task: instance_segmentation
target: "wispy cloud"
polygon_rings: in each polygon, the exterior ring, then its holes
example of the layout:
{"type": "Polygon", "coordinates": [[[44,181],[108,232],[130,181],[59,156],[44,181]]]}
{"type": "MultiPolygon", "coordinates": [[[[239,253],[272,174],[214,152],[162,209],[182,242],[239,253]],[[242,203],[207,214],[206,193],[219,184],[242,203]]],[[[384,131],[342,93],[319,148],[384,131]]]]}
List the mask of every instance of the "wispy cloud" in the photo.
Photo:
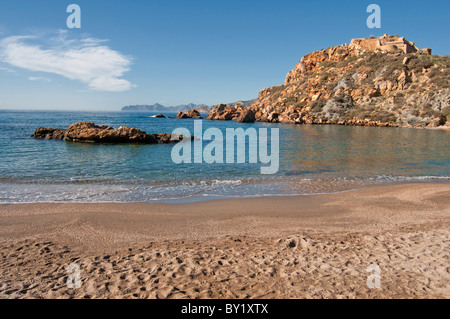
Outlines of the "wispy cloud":
{"type": "Polygon", "coordinates": [[[0,71],[8,72],[9,73],[18,74],[16,71],[10,68],[8,68],[0,66],[0,71]]]}
{"type": "Polygon", "coordinates": [[[52,80],[48,78],[42,77],[28,77],[28,80],[33,81],[49,82],[52,82],[52,80]]]}
{"type": "Polygon", "coordinates": [[[12,66],[32,71],[52,73],[85,83],[93,90],[118,92],[130,90],[134,85],[121,77],[129,70],[132,63],[132,59],[105,45],[105,40],[86,37],[76,39],[68,37],[67,32],[62,31],[53,37],[31,35],[25,36],[10,36],[0,40],[0,60],[12,66]]]}

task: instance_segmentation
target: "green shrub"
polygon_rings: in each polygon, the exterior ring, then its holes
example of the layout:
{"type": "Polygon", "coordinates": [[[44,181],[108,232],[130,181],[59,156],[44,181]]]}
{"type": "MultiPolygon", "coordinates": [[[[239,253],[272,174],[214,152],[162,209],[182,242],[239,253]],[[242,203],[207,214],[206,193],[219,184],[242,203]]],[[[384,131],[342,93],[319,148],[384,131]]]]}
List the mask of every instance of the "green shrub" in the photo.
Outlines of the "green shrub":
{"type": "Polygon", "coordinates": [[[326,73],[322,75],[320,79],[321,82],[326,82],[328,80],[329,76],[330,75],[326,73]]]}
{"type": "Polygon", "coordinates": [[[395,122],[397,121],[397,117],[393,113],[383,110],[379,110],[379,111],[372,114],[371,118],[372,120],[381,122],[386,123],[391,122],[395,122]]]}
{"type": "Polygon", "coordinates": [[[448,105],[444,107],[441,112],[442,112],[442,113],[445,117],[450,118],[450,105],[448,105]]]}
{"type": "Polygon", "coordinates": [[[394,104],[396,107],[396,109],[400,109],[401,108],[406,104],[406,101],[403,93],[398,93],[394,98],[394,104]]]}
{"type": "Polygon", "coordinates": [[[320,66],[321,67],[328,68],[335,67],[337,63],[332,61],[325,61],[321,63],[320,66]]]}
{"type": "Polygon", "coordinates": [[[430,71],[428,75],[431,83],[435,85],[439,88],[450,88],[449,80],[450,78],[449,76],[445,76],[444,73],[439,71],[440,70],[432,69],[434,70],[430,71]]]}
{"type": "Polygon", "coordinates": [[[433,66],[433,62],[432,62],[428,59],[419,58],[415,56],[410,60],[410,61],[407,66],[409,70],[417,72],[421,72],[424,69],[428,69],[432,67],[433,66]]]}
{"type": "Polygon", "coordinates": [[[443,114],[439,112],[434,110],[433,109],[431,104],[426,104],[426,105],[422,107],[422,111],[421,113],[423,117],[439,117],[443,114]]]}
{"type": "Polygon", "coordinates": [[[329,91],[333,91],[334,89],[338,84],[338,82],[337,81],[334,81],[326,83],[326,89],[329,91]]]}
{"type": "Polygon", "coordinates": [[[319,98],[318,100],[311,102],[310,107],[312,112],[318,113],[322,111],[327,102],[324,98],[319,98]]]}
{"type": "Polygon", "coordinates": [[[437,65],[448,69],[449,67],[450,69],[450,58],[448,55],[444,56],[433,55],[431,60],[433,63],[437,65]]]}
{"type": "Polygon", "coordinates": [[[289,96],[289,98],[288,96],[285,102],[285,104],[289,106],[290,105],[295,105],[298,101],[297,97],[293,96],[289,96]]]}

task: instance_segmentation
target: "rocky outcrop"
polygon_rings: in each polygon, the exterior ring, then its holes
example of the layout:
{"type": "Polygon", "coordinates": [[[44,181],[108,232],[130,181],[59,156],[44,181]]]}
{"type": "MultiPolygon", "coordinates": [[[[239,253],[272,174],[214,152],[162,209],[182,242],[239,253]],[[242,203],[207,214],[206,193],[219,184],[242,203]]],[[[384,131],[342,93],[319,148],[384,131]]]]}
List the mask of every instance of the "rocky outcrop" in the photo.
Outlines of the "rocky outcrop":
{"type": "Polygon", "coordinates": [[[206,119],[209,120],[225,121],[234,120],[240,115],[239,110],[239,109],[233,106],[227,106],[224,104],[220,104],[215,107],[208,115],[206,119]]]}
{"type": "MultiPolygon", "coordinates": [[[[450,58],[427,54],[432,50],[420,50],[412,43],[401,37],[385,36],[383,42],[377,38],[364,40],[357,39],[351,43],[317,51],[304,56],[294,69],[288,73],[284,84],[264,89],[259,94],[258,100],[249,108],[254,115],[254,121],[277,123],[308,124],[324,124],[384,126],[435,127],[450,124],[450,58]]],[[[207,119],[220,120],[230,119],[244,121],[252,121],[253,117],[247,110],[243,115],[244,108],[229,108],[219,105],[208,115],[207,119]]]]}
{"type": "Polygon", "coordinates": [[[157,118],[165,118],[167,117],[162,114],[158,114],[154,117],[157,118]]]}
{"type": "Polygon", "coordinates": [[[249,108],[246,108],[241,110],[239,115],[236,119],[236,122],[241,123],[250,123],[255,122],[255,114],[253,110],[249,108]]]}
{"type": "Polygon", "coordinates": [[[135,128],[124,127],[120,127],[117,129],[103,125],[104,126],[98,126],[93,123],[83,122],[79,122],[71,125],[67,130],[65,136],[65,141],[76,142],[109,143],[145,143],[147,139],[147,135],[145,131],[142,131],[135,128]]]}
{"type": "Polygon", "coordinates": [[[31,137],[39,139],[52,140],[64,140],[66,130],[61,129],[43,128],[38,128],[31,136],[31,137]]]}
{"type": "Polygon", "coordinates": [[[203,118],[200,114],[196,109],[194,109],[184,112],[179,112],[176,117],[178,119],[189,119],[187,118],[196,119],[201,119],[203,118]]]}
{"type": "MultiPolygon", "coordinates": [[[[176,142],[178,141],[172,141],[172,133],[146,134],[146,132],[135,128],[124,127],[120,127],[117,129],[103,125],[104,126],[98,126],[93,123],[85,122],[80,122],[71,125],[67,130],[59,129],[38,128],[31,137],[48,140],[52,139],[59,140],[63,140],[69,142],[94,143],[107,143],[146,144],[167,144],[176,142]]],[[[184,136],[178,135],[178,140],[182,140],[184,136]]]]}

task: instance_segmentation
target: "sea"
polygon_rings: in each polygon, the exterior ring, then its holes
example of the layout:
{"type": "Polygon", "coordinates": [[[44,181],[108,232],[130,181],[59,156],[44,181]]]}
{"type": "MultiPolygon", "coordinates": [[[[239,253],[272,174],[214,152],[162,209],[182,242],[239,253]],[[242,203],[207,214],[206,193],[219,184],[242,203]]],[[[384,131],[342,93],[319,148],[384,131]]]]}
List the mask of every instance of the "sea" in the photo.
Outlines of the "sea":
{"type": "MultiPolygon", "coordinates": [[[[194,133],[195,119],[155,118],[153,113],[44,111],[20,111],[0,110],[0,203],[62,203],[69,202],[92,203],[127,202],[146,203],[185,203],[216,199],[254,197],[308,195],[344,192],[379,185],[402,183],[450,183],[450,131],[425,129],[303,125],[258,123],[244,124],[228,121],[202,121],[203,130],[216,127],[226,136],[226,128],[279,129],[279,171],[275,174],[269,175],[261,174],[261,163],[252,163],[248,160],[244,163],[174,163],[172,156],[173,145],[87,144],[29,138],[37,127],[66,128],[73,123],[84,121],[115,127],[128,126],[144,130],[148,133],[170,133],[177,128],[185,128],[194,133]]],[[[207,147],[209,142],[204,141],[203,147],[207,147]]]]}

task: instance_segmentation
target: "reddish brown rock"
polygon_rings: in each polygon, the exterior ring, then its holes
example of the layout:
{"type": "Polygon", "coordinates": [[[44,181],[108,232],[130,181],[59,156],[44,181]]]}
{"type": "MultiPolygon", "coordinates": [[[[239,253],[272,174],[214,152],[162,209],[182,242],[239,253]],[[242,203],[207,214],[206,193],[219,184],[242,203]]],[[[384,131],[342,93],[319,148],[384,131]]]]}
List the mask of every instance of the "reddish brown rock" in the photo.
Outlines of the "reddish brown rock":
{"type": "Polygon", "coordinates": [[[179,119],[186,119],[190,118],[195,119],[201,119],[203,118],[197,110],[193,109],[185,112],[180,112],[178,113],[176,118],[179,119]]]}
{"type": "Polygon", "coordinates": [[[257,100],[251,105],[250,110],[239,105],[232,107],[221,104],[215,107],[208,115],[208,120],[235,120],[239,122],[249,122],[253,121],[275,123],[316,124],[327,124],[364,126],[442,126],[450,122],[448,111],[450,107],[450,91],[448,77],[450,61],[448,57],[435,56],[431,59],[423,54],[431,54],[431,50],[419,50],[414,44],[401,37],[386,35],[380,38],[362,39],[354,39],[351,43],[328,48],[305,55],[293,70],[288,73],[284,84],[261,90],[257,100]]]}
{"type": "Polygon", "coordinates": [[[241,111],[240,115],[236,118],[236,122],[241,123],[251,123],[255,122],[255,114],[253,110],[249,108],[246,108],[241,111]]]}
{"type": "Polygon", "coordinates": [[[38,128],[31,137],[39,139],[52,140],[64,140],[66,130],[61,129],[43,128],[38,128]]]}
{"type": "MultiPolygon", "coordinates": [[[[139,144],[165,144],[177,142],[177,140],[172,142],[172,133],[146,134],[146,132],[135,128],[123,127],[116,129],[104,125],[102,126],[98,126],[93,123],[85,122],[80,122],[71,125],[67,130],[59,129],[38,128],[31,137],[42,139],[48,139],[63,140],[69,142],[94,143],[116,143],[139,144]]],[[[183,135],[179,135],[179,140],[183,139],[183,135]]]]}
{"type": "Polygon", "coordinates": [[[215,107],[208,115],[206,119],[209,120],[227,121],[232,120],[238,117],[239,115],[238,111],[235,107],[227,106],[224,104],[220,104],[215,107]]]}
{"type": "Polygon", "coordinates": [[[224,104],[217,105],[208,115],[206,119],[210,120],[227,121],[234,120],[238,122],[244,123],[253,122],[255,121],[255,112],[248,107],[243,107],[241,103],[236,103],[236,106],[227,106],[224,104]]]}
{"type": "Polygon", "coordinates": [[[252,104],[251,108],[254,112],[256,121],[275,123],[318,124],[331,124],[363,126],[415,126],[434,125],[441,126],[450,121],[448,114],[450,95],[450,89],[448,84],[449,58],[436,56],[431,59],[423,54],[431,54],[428,50],[421,52],[411,49],[415,45],[401,37],[387,35],[381,38],[366,39],[355,39],[350,45],[346,44],[328,48],[305,55],[292,71],[288,73],[284,84],[264,89],[260,91],[257,101],[252,104]],[[395,45],[395,49],[387,50],[386,45],[395,45]]]}
{"type": "Polygon", "coordinates": [[[65,141],[92,143],[146,143],[146,132],[134,128],[124,127],[120,127],[116,129],[106,126],[98,126],[93,123],[83,122],[73,124],[66,130],[65,141]]]}

